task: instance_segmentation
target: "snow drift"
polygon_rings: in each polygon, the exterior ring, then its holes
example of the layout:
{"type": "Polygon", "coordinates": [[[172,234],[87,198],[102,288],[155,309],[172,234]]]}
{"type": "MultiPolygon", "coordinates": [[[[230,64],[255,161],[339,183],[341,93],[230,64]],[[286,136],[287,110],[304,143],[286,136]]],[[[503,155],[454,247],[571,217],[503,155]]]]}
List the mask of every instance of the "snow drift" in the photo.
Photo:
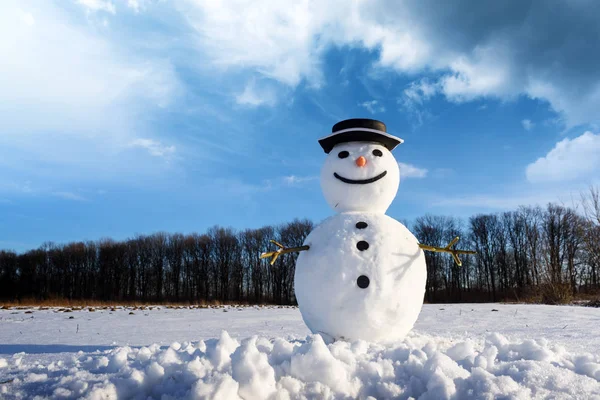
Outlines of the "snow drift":
{"type": "Polygon", "coordinates": [[[467,340],[448,345],[425,335],[412,334],[405,340],[395,345],[381,346],[362,341],[348,342],[340,341],[327,345],[319,335],[312,335],[303,340],[270,339],[254,336],[238,341],[223,331],[218,339],[187,343],[174,343],[167,347],[153,345],[136,348],[122,347],[90,353],[79,352],[57,362],[46,362],[38,358],[27,361],[24,353],[18,353],[6,358],[0,358],[0,397],[10,399],[35,397],[105,399],[119,398],[142,399],[152,398],[219,399],[362,398],[414,398],[427,399],[464,398],[492,398],[497,397],[523,399],[551,397],[556,398],[592,398],[600,395],[600,360],[594,355],[571,355],[562,346],[550,344],[547,340],[510,341],[500,334],[489,334],[482,345],[467,340]]]}

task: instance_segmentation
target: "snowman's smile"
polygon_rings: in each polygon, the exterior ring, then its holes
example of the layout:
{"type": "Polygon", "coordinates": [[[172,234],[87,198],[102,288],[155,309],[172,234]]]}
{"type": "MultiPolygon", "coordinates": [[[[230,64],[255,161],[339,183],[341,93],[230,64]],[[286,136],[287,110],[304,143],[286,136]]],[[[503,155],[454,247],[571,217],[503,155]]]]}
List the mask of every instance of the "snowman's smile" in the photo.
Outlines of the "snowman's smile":
{"type": "Polygon", "coordinates": [[[359,180],[355,180],[343,177],[338,174],[334,172],[334,177],[341,181],[345,183],[352,184],[367,184],[375,182],[383,178],[387,173],[387,171],[385,171],[380,174],[374,177],[366,179],[359,180]]]}

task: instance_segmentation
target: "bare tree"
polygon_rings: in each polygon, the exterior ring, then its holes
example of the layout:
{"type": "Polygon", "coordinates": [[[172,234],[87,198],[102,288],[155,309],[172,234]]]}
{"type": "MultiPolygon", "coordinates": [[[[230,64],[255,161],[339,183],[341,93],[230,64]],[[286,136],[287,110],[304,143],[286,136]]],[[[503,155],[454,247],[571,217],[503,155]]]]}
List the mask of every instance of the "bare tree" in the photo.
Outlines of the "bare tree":
{"type": "Polygon", "coordinates": [[[597,289],[600,284],[599,276],[600,264],[600,187],[596,186],[590,186],[587,192],[581,194],[581,202],[583,206],[583,210],[585,222],[582,228],[583,246],[584,246],[586,262],[587,266],[586,289],[597,289]]]}
{"type": "MultiPolygon", "coordinates": [[[[149,301],[239,301],[295,304],[294,281],[296,254],[283,254],[273,266],[265,259],[260,259],[260,253],[272,247],[268,240],[274,239],[290,247],[301,246],[314,225],[308,220],[295,220],[290,223],[240,231],[214,226],[204,234],[165,234],[139,235],[124,241],[105,239],[59,245],[49,242],[36,249],[20,254],[10,251],[0,251],[0,299],[9,300],[29,298],[44,299],[54,298],[75,299],[149,301]]],[[[496,214],[482,214],[471,217],[466,224],[453,217],[428,215],[416,219],[412,229],[420,242],[443,247],[456,236],[460,236],[464,247],[477,250],[477,256],[463,256],[463,265],[459,268],[450,258],[439,253],[426,253],[427,272],[426,301],[495,301],[517,297],[533,288],[567,288],[567,292],[599,293],[600,287],[600,189],[591,187],[589,193],[582,194],[583,215],[568,207],[552,204],[543,209],[539,207],[521,207],[515,211],[496,214]]]]}

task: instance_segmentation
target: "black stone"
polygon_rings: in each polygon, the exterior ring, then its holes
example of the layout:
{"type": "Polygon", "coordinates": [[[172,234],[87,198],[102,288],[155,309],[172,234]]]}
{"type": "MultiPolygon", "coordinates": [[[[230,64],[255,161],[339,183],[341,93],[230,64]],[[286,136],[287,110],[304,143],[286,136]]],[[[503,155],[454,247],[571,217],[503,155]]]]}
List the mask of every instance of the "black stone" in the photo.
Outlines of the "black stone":
{"type": "Polygon", "coordinates": [[[362,275],[358,277],[357,282],[358,287],[362,289],[366,289],[369,285],[370,284],[370,280],[367,276],[363,275],[362,275]]]}
{"type": "Polygon", "coordinates": [[[356,228],[359,229],[363,229],[367,228],[368,224],[365,222],[361,221],[356,223],[356,228]]]}
{"type": "Polygon", "coordinates": [[[378,157],[382,157],[383,155],[382,151],[378,149],[376,149],[372,151],[372,153],[373,155],[378,157]]]}
{"type": "Polygon", "coordinates": [[[368,249],[369,247],[369,243],[365,241],[359,241],[357,244],[357,246],[358,250],[363,251],[368,249]]]}
{"type": "Polygon", "coordinates": [[[338,157],[341,159],[347,158],[349,156],[349,152],[347,151],[342,151],[338,153],[338,157]]]}

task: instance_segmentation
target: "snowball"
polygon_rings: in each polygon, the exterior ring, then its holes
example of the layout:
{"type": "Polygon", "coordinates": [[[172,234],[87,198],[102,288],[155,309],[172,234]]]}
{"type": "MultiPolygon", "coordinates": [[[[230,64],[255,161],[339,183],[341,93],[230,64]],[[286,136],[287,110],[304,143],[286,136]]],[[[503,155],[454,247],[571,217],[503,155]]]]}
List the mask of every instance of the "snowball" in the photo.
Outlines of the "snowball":
{"type": "Polygon", "coordinates": [[[56,398],[58,398],[65,397],[63,398],[73,397],[72,392],[69,390],[68,389],[59,387],[60,388],[56,388],[53,393],[56,398]]]}
{"type": "Polygon", "coordinates": [[[29,383],[42,382],[46,381],[48,379],[48,375],[44,373],[42,374],[33,373],[29,373],[24,380],[24,381],[29,383]]]}
{"type": "Polygon", "coordinates": [[[239,384],[239,393],[242,398],[268,398],[276,389],[275,371],[269,363],[267,355],[259,351],[256,345],[257,340],[256,336],[252,338],[244,342],[233,354],[231,358],[232,368],[232,376],[239,384]]]}
{"type": "Polygon", "coordinates": [[[581,374],[586,375],[599,381],[600,381],[600,363],[593,361],[592,357],[579,357],[575,360],[575,364],[574,368],[577,373],[581,374]]]}
{"type": "Polygon", "coordinates": [[[145,376],[144,372],[136,369],[133,369],[130,375],[130,381],[134,383],[139,386],[144,382],[145,376]]]}
{"type": "Polygon", "coordinates": [[[236,340],[231,338],[227,331],[222,331],[220,337],[215,346],[207,349],[207,353],[213,364],[219,370],[229,366],[231,360],[230,356],[235,350],[239,345],[239,344],[236,340]]]}
{"type": "MultiPolygon", "coordinates": [[[[94,365],[93,369],[98,369],[103,368],[108,366],[110,361],[107,356],[102,356],[94,360],[93,365],[94,365]]],[[[61,366],[62,363],[60,361],[56,364],[60,366],[61,366]]]]}
{"type": "Polygon", "coordinates": [[[207,372],[212,369],[212,365],[205,359],[201,359],[198,357],[188,363],[185,368],[187,377],[189,381],[194,381],[205,376],[206,376],[207,372]]]}
{"type": "Polygon", "coordinates": [[[293,343],[288,342],[288,341],[281,338],[276,338],[273,343],[273,346],[269,356],[270,362],[272,364],[281,364],[286,360],[290,359],[295,347],[293,343]]]}
{"type": "Polygon", "coordinates": [[[300,394],[304,386],[303,382],[293,377],[289,376],[283,376],[278,382],[277,386],[280,390],[284,390],[290,394],[295,398],[300,394]]]}
{"type": "Polygon", "coordinates": [[[380,399],[381,398],[400,398],[404,391],[400,386],[392,382],[380,382],[376,385],[377,395],[378,396],[374,397],[370,396],[370,398],[380,399]]]}
{"type": "Polygon", "coordinates": [[[519,385],[512,377],[504,375],[497,376],[481,368],[474,368],[469,377],[459,382],[459,389],[456,398],[468,398],[473,397],[472,393],[486,394],[485,398],[499,398],[530,399],[539,396],[533,396],[530,390],[519,385]]]}
{"type": "Polygon", "coordinates": [[[145,362],[149,360],[151,358],[152,354],[151,350],[147,347],[142,347],[138,352],[136,356],[137,360],[138,360],[141,362],[145,362]]]}
{"type": "Polygon", "coordinates": [[[231,376],[216,374],[211,380],[205,381],[198,381],[193,385],[190,398],[195,400],[208,399],[230,399],[232,400],[241,399],[238,394],[239,385],[231,376]]]}
{"type": "Polygon", "coordinates": [[[299,379],[309,382],[322,382],[333,389],[342,393],[348,396],[354,396],[356,388],[350,380],[346,366],[332,355],[322,338],[318,335],[313,335],[308,342],[301,347],[291,360],[291,375],[299,379]]]}
{"type": "Polygon", "coordinates": [[[120,348],[115,351],[109,361],[107,368],[110,372],[115,372],[119,370],[124,367],[127,363],[127,359],[130,348],[120,348]]]}
{"type": "Polygon", "coordinates": [[[87,389],[89,385],[87,381],[81,380],[75,380],[71,382],[69,386],[70,390],[74,392],[78,395],[82,393],[87,389]]]}
{"type": "Polygon", "coordinates": [[[300,253],[297,260],[295,275],[295,293],[304,322],[312,332],[337,339],[354,340],[360,339],[373,342],[390,342],[402,339],[413,326],[421,310],[425,290],[426,272],[425,258],[417,240],[403,224],[383,214],[357,212],[339,214],[328,219],[314,229],[304,241],[311,249],[300,253]],[[368,285],[365,289],[358,286],[358,278],[362,276],[368,277],[368,285]],[[368,242],[368,248],[362,251],[358,249],[358,242],[368,242]],[[361,230],[355,225],[363,221],[367,226],[361,230]]]}
{"type": "Polygon", "coordinates": [[[20,367],[23,359],[22,354],[25,354],[23,353],[18,353],[14,355],[13,356],[13,362],[16,367],[20,367]]]}
{"type": "Polygon", "coordinates": [[[164,373],[164,369],[161,365],[156,362],[152,362],[146,369],[146,375],[150,384],[154,384],[158,382],[163,379],[164,373]]]}
{"type": "Polygon", "coordinates": [[[458,343],[447,350],[446,353],[449,357],[456,361],[460,361],[472,356],[476,353],[475,352],[473,345],[469,340],[465,342],[458,343]]]}
{"type": "Polygon", "coordinates": [[[158,362],[162,365],[166,366],[168,365],[180,363],[180,360],[177,352],[173,347],[169,347],[168,349],[161,354],[158,358],[158,362]]]}
{"type": "Polygon", "coordinates": [[[107,400],[118,399],[118,392],[116,386],[108,381],[95,385],[90,392],[86,397],[86,400],[107,400]]]}
{"type": "Polygon", "coordinates": [[[493,345],[487,345],[484,349],[475,359],[474,366],[483,368],[484,369],[488,369],[492,368],[495,364],[498,353],[498,348],[493,345]]]}

